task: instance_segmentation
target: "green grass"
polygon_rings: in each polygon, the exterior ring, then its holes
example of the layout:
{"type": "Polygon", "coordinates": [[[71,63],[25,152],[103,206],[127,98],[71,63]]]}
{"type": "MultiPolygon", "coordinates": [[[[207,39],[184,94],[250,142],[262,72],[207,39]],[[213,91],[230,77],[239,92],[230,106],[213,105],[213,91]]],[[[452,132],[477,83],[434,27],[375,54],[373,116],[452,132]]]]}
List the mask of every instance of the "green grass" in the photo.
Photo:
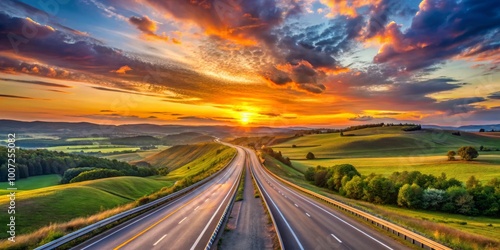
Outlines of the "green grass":
{"type": "Polygon", "coordinates": [[[158,146],[158,149],[154,149],[145,151],[141,151],[130,153],[121,153],[109,155],[104,156],[103,158],[111,159],[111,160],[115,159],[119,161],[130,162],[134,162],[141,161],[149,157],[169,148],[169,146],[158,146]]]}
{"type": "MultiPolygon", "coordinates": [[[[17,192],[24,192],[22,191],[37,189],[51,186],[58,185],[60,180],[61,180],[61,176],[56,174],[46,175],[36,176],[30,177],[26,179],[22,179],[15,181],[15,188],[17,188],[17,192]]],[[[6,189],[11,187],[8,182],[0,182],[0,194],[6,194],[10,192],[6,189]]]]}
{"type": "Polygon", "coordinates": [[[238,186],[237,193],[235,199],[235,201],[239,201],[243,200],[245,184],[246,167],[245,169],[244,167],[243,170],[242,174],[241,179],[238,186]]]}
{"type": "MultiPolygon", "coordinates": [[[[137,177],[116,177],[63,185],[59,185],[20,192],[16,196],[16,234],[22,234],[32,232],[41,227],[52,223],[65,222],[77,217],[82,217],[91,215],[104,210],[113,208],[122,205],[159,190],[163,187],[173,185],[173,182],[169,181],[137,177]]],[[[0,206],[6,207],[9,201],[7,196],[0,196],[0,206]]],[[[8,221],[8,213],[0,213],[0,221],[8,221]]],[[[4,238],[7,236],[6,232],[0,232],[0,238],[4,238]]]]}
{"type": "Polygon", "coordinates": [[[141,149],[137,146],[117,145],[70,145],[72,146],[66,145],[68,146],[62,146],[48,147],[45,149],[55,151],[61,151],[67,153],[82,152],[82,151],[86,153],[93,152],[99,152],[106,153],[124,151],[133,150],[137,150],[141,149]]]}
{"type": "Polygon", "coordinates": [[[366,175],[373,173],[385,175],[389,175],[397,171],[411,171],[416,170],[426,174],[432,174],[438,176],[444,171],[449,178],[454,177],[462,181],[467,180],[472,174],[481,181],[486,182],[495,177],[500,177],[500,151],[479,152],[479,158],[469,162],[461,161],[447,161],[446,152],[450,150],[457,150],[460,146],[472,145],[478,148],[482,145],[486,147],[500,148],[500,138],[496,138],[478,135],[473,133],[462,132],[460,136],[451,135],[451,131],[425,129],[420,131],[406,132],[402,131],[400,126],[396,127],[385,127],[369,128],[346,132],[342,138],[339,133],[306,135],[292,139],[283,143],[272,146],[275,151],[281,151],[284,156],[291,158],[294,167],[303,173],[309,167],[315,167],[319,165],[326,167],[346,163],[354,165],[361,174],[366,175]],[[312,152],[317,159],[311,160],[306,160],[307,152],[312,152]]]}
{"type": "Polygon", "coordinates": [[[175,180],[183,178],[189,176],[195,175],[202,171],[210,169],[212,165],[221,160],[226,159],[236,153],[235,149],[216,143],[208,143],[206,144],[197,144],[204,148],[203,153],[199,155],[195,158],[190,159],[196,159],[192,161],[175,169],[167,175],[167,179],[171,180],[175,180]],[[219,153],[216,152],[219,150],[219,153]]]}
{"type": "MultiPolygon", "coordinates": [[[[345,136],[341,137],[338,133],[306,135],[289,140],[283,143],[272,146],[275,150],[283,151],[281,152],[292,159],[305,159],[307,152],[313,152],[317,158],[346,158],[369,157],[381,157],[402,156],[411,157],[427,155],[445,155],[448,150],[456,150],[462,146],[471,145],[477,148],[482,145],[486,147],[498,148],[500,144],[500,139],[478,135],[473,133],[462,132],[462,136],[457,136],[451,135],[451,131],[446,131],[427,129],[419,131],[407,132],[401,131],[401,127],[382,127],[357,130],[343,133],[346,135],[354,134],[356,136],[345,136]],[[296,145],[295,149],[291,145],[296,145]]],[[[488,152],[491,154],[500,154],[500,152],[488,152]]]]}
{"type": "Polygon", "coordinates": [[[368,175],[372,173],[380,174],[388,176],[397,171],[419,171],[425,174],[432,174],[436,176],[440,176],[442,172],[446,173],[448,178],[453,177],[465,182],[472,174],[481,181],[485,183],[496,177],[500,177],[500,155],[480,155],[479,158],[473,161],[447,161],[445,156],[431,156],[409,157],[390,157],[368,158],[355,158],[300,160],[293,160],[292,165],[304,173],[308,167],[315,167],[319,165],[326,167],[341,164],[352,164],[363,175],[368,175]]]}
{"type": "Polygon", "coordinates": [[[98,141],[107,140],[110,138],[106,137],[78,137],[76,138],[68,138],[65,140],[69,142],[78,141],[98,141]]]}

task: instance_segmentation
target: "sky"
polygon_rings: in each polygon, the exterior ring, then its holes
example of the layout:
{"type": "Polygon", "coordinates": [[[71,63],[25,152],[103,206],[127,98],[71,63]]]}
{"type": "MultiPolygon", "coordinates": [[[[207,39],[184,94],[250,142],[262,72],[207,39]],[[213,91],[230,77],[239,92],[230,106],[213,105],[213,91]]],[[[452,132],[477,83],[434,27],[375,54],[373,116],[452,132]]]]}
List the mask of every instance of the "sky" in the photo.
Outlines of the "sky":
{"type": "Polygon", "coordinates": [[[10,1],[0,1],[0,119],[84,122],[107,124],[148,123],[159,124],[265,126],[311,126],[334,127],[383,122],[395,123],[404,122],[452,126],[500,123],[500,5],[497,0],[408,0],[179,0],[84,0],[10,1]]]}

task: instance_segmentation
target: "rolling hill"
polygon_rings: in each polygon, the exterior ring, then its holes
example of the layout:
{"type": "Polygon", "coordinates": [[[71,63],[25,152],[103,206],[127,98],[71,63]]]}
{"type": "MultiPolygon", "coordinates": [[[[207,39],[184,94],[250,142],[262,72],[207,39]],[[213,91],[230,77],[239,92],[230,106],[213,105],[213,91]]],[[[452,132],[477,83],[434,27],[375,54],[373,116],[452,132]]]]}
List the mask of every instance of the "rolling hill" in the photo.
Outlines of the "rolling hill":
{"type": "Polygon", "coordinates": [[[155,167],[161,168],[162,167],[168,167],[170,171],[174,170],[187,164],[195,159],[207,158],[211,155],[216,154],[229,147],[216,143],[203,143],[201,144],[183,145],[179,145],[171,147],[163,151],[148,157],[143,160],[155,167]]]}
{"type": "Polygon", "coordinates": [[[470,145],[478,148],[482,146],[494,148],[500,148],[500,140],[491,137],[483,136],[474,133],[462,132],[460,136],[452,135],[453,131],[430,129],[424,129],[417,131],[408,132],[402,131],[398,125],[393,127],[383,127],[369,128],[346,132],[341,136],[337,133],[306,135],[289,140],[283,143],[272,145],[273,149],[280,151],[292,159],[304,159],[307,152],[313,152],[317,158],[337,158],[370,157],[405,156],[418,155],[433,155],[444,154],[449,150],[456,150],[460,147],[470,145]]]}

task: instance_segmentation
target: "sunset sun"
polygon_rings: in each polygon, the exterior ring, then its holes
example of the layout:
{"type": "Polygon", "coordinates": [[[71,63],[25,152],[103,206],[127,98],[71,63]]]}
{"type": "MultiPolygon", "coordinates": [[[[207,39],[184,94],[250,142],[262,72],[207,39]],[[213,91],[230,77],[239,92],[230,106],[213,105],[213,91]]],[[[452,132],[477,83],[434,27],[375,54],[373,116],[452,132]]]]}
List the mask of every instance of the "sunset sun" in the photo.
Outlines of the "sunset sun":
{"type": "Polygon", "coordinates": [[[247,112],[243,112],[245,113],[241,113],[240,119],[240,123],[243,125],[248,125],[251,121],[251,114],[247,112]]]}

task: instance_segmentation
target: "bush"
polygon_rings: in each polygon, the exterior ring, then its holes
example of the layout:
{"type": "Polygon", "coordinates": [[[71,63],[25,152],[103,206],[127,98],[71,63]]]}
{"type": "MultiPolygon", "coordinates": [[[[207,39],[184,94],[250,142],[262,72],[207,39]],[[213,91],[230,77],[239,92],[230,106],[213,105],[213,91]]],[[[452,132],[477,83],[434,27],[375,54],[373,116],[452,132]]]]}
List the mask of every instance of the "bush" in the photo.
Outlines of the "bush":
{"type": "Polygon", "coordinates": [[[467,146],[459,148],[458,153],[462,159],[467,160],[465,161],[470,161],[479,156],[479,154],[477,150],[474,147],[470,146],[467,146]]]}
{"type": "Polygon", "coordinates": [[[71,168],[69,169],[64,173],[60,182],[61,184],[65,184],[70,183],[70,181],[81,173],[93,170],[96,168],[87,167],[83,167],[81,168],[71,168]]]}
{"type": "Polygon", "coordinates": [[[422,191],[421,187],[416,184],[408,185],[410,184],[404,184],[400,189],[398,193],[398,195],[397,202],[399,206],[402,206],[410,208],[419,208],[421,205],[422,199],[422,195],[423,191],[422,191]]]}
{"type": "Polygon", "coordinates": [[[111,177],[123,176],[124,174],[121,172],[117,170],[111,169],[96,169],[92,170],[80,173],[79,175],[72,179],[71,179],[70,183],[80,182],[83,181],[92,180],[111,177]]]}
{"type": "Polygon", "coordinates": [[[315,159],[315,155],[311,152],[308,152],[306,156],[306,159],[310,160],[315,159]]]}
{"type": "Polygon", "coordinates": [[[455,158],[456,152],[452,150],[450,150],[449,152],[448,150],[447,156],[449,161],[451,161],[455,160],[455,158]]]}

